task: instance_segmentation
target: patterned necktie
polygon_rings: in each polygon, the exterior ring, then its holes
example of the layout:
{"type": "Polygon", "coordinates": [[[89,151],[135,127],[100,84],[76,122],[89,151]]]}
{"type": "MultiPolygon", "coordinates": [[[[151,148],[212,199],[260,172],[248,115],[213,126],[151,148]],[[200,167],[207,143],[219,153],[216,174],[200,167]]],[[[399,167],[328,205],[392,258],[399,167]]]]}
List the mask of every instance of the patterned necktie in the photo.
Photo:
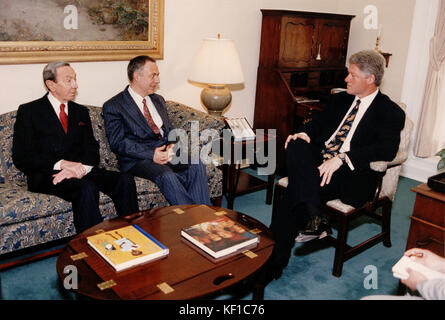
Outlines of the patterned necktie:
{"type": "Polygon", "coordinates": [[[327,160],[334,157],[338,154],[340,149],[346,138],[352,126],[352,124],[356,116],[361,101],[357,100],[356,104],[350,112],[336,134],[329,142],[326,147],[322,151],[323,159],[327,160]]]}
{"type": "Polygon", "coordinates": [[[65,108],[65,104],[61,104],[60,107],[59,117],[63,128],[65,132],[66,133],[67,133],[68,121],[68,117],[64,109],[65,108]]]}
{"type": "Polygon", "coordinates": [[[153,131],[158,137],[160,140],[162,137],[160,131],[160,130],[156,124],[155,124],[147,106],[145,97],[142,102],[143,102],[144,117],[145,117],[149,125],[153,131]]]}

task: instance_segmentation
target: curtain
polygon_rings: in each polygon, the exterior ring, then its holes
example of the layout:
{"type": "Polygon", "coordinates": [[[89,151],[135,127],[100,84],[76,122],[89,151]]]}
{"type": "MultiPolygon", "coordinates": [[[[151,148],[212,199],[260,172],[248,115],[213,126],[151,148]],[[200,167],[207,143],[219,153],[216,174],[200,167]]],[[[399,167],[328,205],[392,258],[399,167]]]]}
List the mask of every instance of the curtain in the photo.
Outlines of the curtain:
{"type": "Polygon", "coordinates": [[[445,125],[445,119],[443,111],[445,107],[444,95],[440,93],[445,87],[445,0],[440,0],[438,14],[436,22],[434,37],[430,40],[430,59],[429,66],[421,110],[416,140],[414,146],[414,155],[420,157],[428,157],[432,156],[445,146],[445,135],[442,129],[445,125]]]}

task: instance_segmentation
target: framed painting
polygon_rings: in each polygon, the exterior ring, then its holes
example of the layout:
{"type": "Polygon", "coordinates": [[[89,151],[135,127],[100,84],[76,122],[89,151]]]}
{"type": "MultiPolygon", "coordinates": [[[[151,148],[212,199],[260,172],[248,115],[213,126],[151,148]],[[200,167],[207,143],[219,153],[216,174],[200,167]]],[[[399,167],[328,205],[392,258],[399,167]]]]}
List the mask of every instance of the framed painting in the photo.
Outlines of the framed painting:
{"type": "Polygon", "coordinates": [[[164,0],[17,0],[13,1],[0,1],[0,64],[45,63],[56,60],[75,61],[98,61],[127,60],[139,54],[146,54],[156,59],[163,59],[164,5],[164,0]]]}

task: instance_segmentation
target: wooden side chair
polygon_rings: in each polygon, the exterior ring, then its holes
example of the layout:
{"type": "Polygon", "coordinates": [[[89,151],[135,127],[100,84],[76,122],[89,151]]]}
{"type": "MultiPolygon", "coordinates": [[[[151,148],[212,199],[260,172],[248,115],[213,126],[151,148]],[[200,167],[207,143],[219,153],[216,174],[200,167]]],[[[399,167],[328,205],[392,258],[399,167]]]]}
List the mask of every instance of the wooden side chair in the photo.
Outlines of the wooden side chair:
{"type": "MultiPolygon", "coordinates": [[[[380,173],[380,179],[373,199],[365,204],[361,207],[355,208],[342,202],[338,199],[332,200],[326,203],[325,209],[327,214],[334,220],[338,221],[338,231],[337,238],[330,236],[324,238],[332,243],[336,247],[333,268],[333,275],[337,277],[341,276],[343,266],[344,262],[371,247],[381,242],[387,247],[391,246],[390,232],[391,214],[392,203],[394,199],[398,183],[401,166],[406,160],[408,156],[408,149],[413,123],[407,116],[404,128],[401,132],[401,139],[398,152],[395,158],[391,162],[380,161],[371,163],[371,169],[380,173]],[[347,244],[347,237],[351,219],[363,214],[367,214],[381,221],[381,232],[371,237],[365,241],[352,247],[347,244]],[[381,207],[381,214],[375,211],[381,207]]],[[[273,208],[272,215],[277,214],[278,204],[284,193],[288,184],[288,177],[283,177],[276,183],[273,204],[273,208]]],[[[406,105],[402,103],[398,103],[403,110],[406,110],[406,105]]]]}

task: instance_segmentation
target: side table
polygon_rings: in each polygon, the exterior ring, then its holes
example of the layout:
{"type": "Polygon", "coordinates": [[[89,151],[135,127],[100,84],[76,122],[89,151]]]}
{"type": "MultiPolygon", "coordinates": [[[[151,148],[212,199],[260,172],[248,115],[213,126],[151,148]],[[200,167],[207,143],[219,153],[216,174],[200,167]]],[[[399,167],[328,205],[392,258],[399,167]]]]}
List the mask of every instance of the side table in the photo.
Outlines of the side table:
{"type": "MultiPolygon", "coordinates": [[[[238,196],[258,191],[263,189],[267,189],[266,200],[266,204],[271,204],[272,202],[273,189],[275,176],[275,169],[272,174],[267,175],[267,182],[257,177],[242,171],[239,164],[237,164],[234,158],[234,152],[235,148],[241,148],[243,156],[246,152],[247,148],[253,148],[254,154],[258,152],[258,143],[267,148],[268,142],[272,142],[276,138],[266,134],[262,137],[258,137],[253,140],[241,141],[235,141],[231,138],[231,156],[230,163],[226,163],[222,165],[223,175],[223,194],[227,200],[227,206],[229,209],[233,209],[234,203],[234,199],[238,196]]],[[[253,164],[257,164],[255,160],[253,164]]]]}
{"type": "Polygon", "coordinates": [[[445,256],[444,238],[445,236],[445,194],[431,190],[426,184],[422,184],[411,189],[411,191],[416,192],[416,199],[412,215],[410,216],[411,222],[406,249],[417,247],[427,249],[443,257],[445,256]]]}

